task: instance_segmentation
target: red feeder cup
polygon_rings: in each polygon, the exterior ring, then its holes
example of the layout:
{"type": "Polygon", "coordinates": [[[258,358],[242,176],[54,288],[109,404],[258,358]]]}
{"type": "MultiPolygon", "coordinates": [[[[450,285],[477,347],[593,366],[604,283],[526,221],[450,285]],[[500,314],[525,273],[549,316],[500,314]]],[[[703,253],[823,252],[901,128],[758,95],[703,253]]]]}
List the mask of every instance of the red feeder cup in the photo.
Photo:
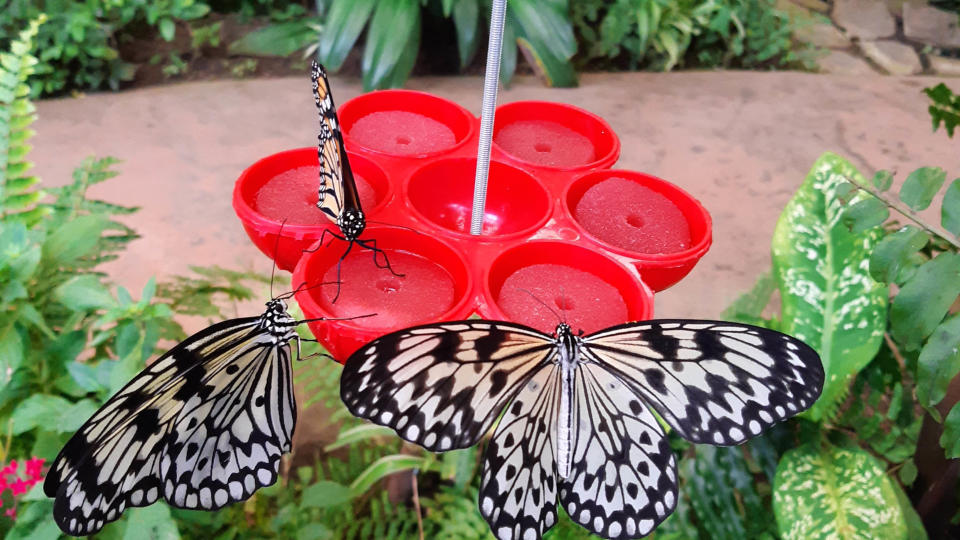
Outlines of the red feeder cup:
{"type": "Polygon", "coordinates": [[[664,290],[684,277],[707,251],[712,241],[710,216],[698,201],[679,187],[652,176],[632,171],[614,170],[602,170],[585,174],[569,185],[563,198],[566,212],[587,237],[599,243],[604,248],[633,260],[643,279],[654,291],[664,290]]]}
{"type": "Polygon", "coordinates": [[[514,247],[502,253],[492,264],[485,277],[484,283],[489,297],[496,301],[490,307],[489,318],[517,321],[551,334],[560,321],[551,310],[555,312],[576,331],[591,332],[625,322],[648,319],[652,316],[653,293],[625,267],[596,251],[563,241],[531,241],[514,247]]]}
{"type": "Polygon", "coordinates": [[[524,165],[554,170],[586,170],[611,166],[619,158],[620,142],[608,124],[601,118],[585,110],[566,104],[537,101],[519,101],[497,107],[494,125],[493,147],[503,155],[524,165]]]}
{"type": "Polygon", "coordinates": [[[542,226],[550,215],[551,201],[549,194],[534,177],[524,171],[503,163],[491,161],[489,171],[489,181],[483,225],[483,235],[479,237],[469,236],[476,165],[476,158],[445,158],[430,163],[414,172],[407,184],[405,192],[415,212],[427,222],[447,232],[451,232],[461,237],[482,241],[502,240],[530,234],[542,226]]]}
{"type": "MultiPolygon", "coordinates": [[[[338,291],[335,284],[319,286],[313,285],[335,281],[337,265],[347,246],[345,242],[336,240],[312,253],[306,253],[294,271],[293,280],[296,286],[305,283],[307,287],[296,294],[296,300],[307,317],[351,317],[376,313],[371,317],[333,323],[322,321],[309,323],[311,330],[324,344],[331,354],[341,362],[365,343],[389,331],[426,322],[467,318],[474,308],[468,301],[468,294],[472,287],[466,263],[456,251],[444,242],[427,235],[395,227],[369,227],[365,236],[376,240],[377,247],[385,251],[394,270],[405,275],[400,278],[374,264],[372,251],[355,245],[341,266],[340,294],[335,303],[331,302],[338,291]]],[[[377,254],[377,260],[383,263],[383,254],[377,254]]]]}
{"type": "MultiPolygon", "coordinates": [[[[233,206],[251,240],[268,257],[275,259],[279,268],[286,271],[292,271],[300,258],[303,250],[311,246],[322,234],[324,229],[330,227],[335,232],[339,232],[333,224],[316,206],[319,183],[319,167],[316,147],[309,147],[281,152],[259,160],[244,171],[236,182],[233,197],[233,206]],[[277,245],[277,236],[282,224],[283,230],[282,238],[277,245]]],[[[367,212],[387,202],[390,194],[390,183],[382,169],[364,156],[348,152],[363,207],[367,212]]]]}
{"type": "Polygon", "coordinates": [[[474,118],[467,110],[452,102],[426,93],[404,90],[385,90],[364,94],[348,101],[340,108],[338,114],[347,147],[358,147],[370,151],[387,155],[419,158],[432,156],[447,152],[460,146],[470,139],[474,131],[474,118]]]}

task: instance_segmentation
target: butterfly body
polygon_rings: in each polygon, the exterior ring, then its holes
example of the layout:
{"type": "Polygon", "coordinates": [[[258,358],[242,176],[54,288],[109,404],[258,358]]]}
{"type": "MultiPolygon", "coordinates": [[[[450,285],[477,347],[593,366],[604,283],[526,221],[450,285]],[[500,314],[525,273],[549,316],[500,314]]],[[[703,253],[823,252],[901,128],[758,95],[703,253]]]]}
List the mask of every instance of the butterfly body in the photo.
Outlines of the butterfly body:
{"type": "Polygon", "coordinates": [[[816,353],[801,341],[767,329],[718,321],[664,320],[625,324],[583,336],[561,323],[552,336],[511,322],[472,320],[418,326],[383,336],[357,351],[347,360],[341,380],[341,397],[351,413],[394,429],[403,438],[437,452],[474,445],[500,419],[485,452],[478,505],[495,536],[501,540],[538,538],[556,523],[558,499],[574,522],[605,538],[631,538],[646,535],[671,513],[677,502],[676,459],[653,409],[681,436],[694,442],[727,445],[738,444],[811,405],[823,386],[823,368],[816,353]]]}
{"type": "Polygon", "coordinates": [[[52,464],[44,484],[45,495],[54,498],[54,519],[64,532],[77,536],[95,533],[106,524],[119,518],[126,508],[150,505],[161,498],[179,508],[213,510],[247,498],[258,488],[275,483],[281,456],[290,451],[297,416],[292,383],[290,341],[299,339],[295,329],[299,322],[289,315],[283,298],[272,299],[261,316],[222,321],[194,334],[158,358],[106,402],[66,444],[52,464]]]}

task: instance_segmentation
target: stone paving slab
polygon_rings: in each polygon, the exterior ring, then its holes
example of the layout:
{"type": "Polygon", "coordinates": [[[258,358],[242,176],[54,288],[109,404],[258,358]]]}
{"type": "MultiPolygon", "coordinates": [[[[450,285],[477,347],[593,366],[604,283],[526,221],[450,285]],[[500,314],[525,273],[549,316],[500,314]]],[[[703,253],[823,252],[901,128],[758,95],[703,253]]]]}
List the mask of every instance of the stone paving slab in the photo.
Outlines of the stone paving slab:
{"type": "MultiPolygon", "coordinates": [[[[520,77],[510,89],[501,93],[501,102],[536,99],[573,103],[607,119],[622,139],[622,156],[617,166],[647,172],[676,183],[699,198],[714,217],[714,243],[710,252],[683,282],[657,296],[656,315],[663,317],[715,317],[770,264],[769,245],[776,218],[816,158],[824,151],[834,151],[851,159],[866,175],[883,168],[899,170],[901,179],[916,166],[942,165],[951,179],[960,175],[960,140],[932,133],[921,88],[938,83],[937,78],[821,75],[789,72],[682,72],[660,73],[586,74],[577,89],[548,89],[532,78],[520,77]]],[[[234,180],[250,163],[273,152],[315,144],[317,121],[308,82],[301,78],[193,83],[40,102],[32,160],[37,163],[35,171],[47,185],[62,184],[86,155],[113,156],[123,159],[120,176],[90,190],[93,196],[144,209],[124,220],[144,236],[108,268],[119,283],[138,291],[152,274],[163,277],[186,272],[188,266],[218,264],[269,273],[270,263],[249,241],[230,207],[234,180]]],[[[408,88],[431,92],[458,102],[478,114],[482,83],[479,77],[433,77],[410,80],[408,88]]],[[[333,84],[340,104],[361,92],[359,80],[334,77],[333,84]]]]}

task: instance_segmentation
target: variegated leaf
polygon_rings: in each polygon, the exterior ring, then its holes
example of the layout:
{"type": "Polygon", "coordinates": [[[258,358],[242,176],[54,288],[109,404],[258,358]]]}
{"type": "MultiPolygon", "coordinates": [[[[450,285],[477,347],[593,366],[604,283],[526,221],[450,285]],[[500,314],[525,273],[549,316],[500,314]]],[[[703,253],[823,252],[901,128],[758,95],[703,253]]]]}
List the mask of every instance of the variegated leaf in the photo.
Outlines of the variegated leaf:
{"type": "Polygon", "coordinates": [[[807,444],[784,454],[779,463],[774,483],[773,504],[779,531],[784,540],[802,539],[871,540],[899,540],[907,537],[907,528],[894,487],[878,461],[865,451],[807,444]]]}
{"type": "MultiPolygon", "coordinates": [[[[817,160],[804,182],[786,206],[777,223],[772,244],[773,260],[782,303],[782,322],[780,330],[806,342],[820,353],[826,374],[823,395],[807,414],[814,420],[822,419],[843,396],[852,377],[872,359],[880,347],[886,323],[888,288],[872,279],[869,273],[869,257],[882,235],[878,227],[852,234],[842,221],[845,204],[838,195],[838,190],[846,181],[866,185],[867,180],[848,162],[836,155],[827,153],[817,160]]],[[[871,195],[859,192],[846,204],[853,204],[871,195]]]]}

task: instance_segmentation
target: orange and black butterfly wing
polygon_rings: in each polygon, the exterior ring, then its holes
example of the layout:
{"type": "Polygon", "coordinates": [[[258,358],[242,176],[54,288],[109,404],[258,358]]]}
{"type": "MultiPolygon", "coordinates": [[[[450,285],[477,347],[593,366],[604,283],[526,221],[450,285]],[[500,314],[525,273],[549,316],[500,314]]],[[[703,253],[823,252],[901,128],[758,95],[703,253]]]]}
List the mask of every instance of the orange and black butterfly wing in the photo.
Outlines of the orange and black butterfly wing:
{"type": "Polygon", "coordinates": [[[311,72],[315,100],[320,116],[320,128],[318,152],[320,171],[320,180],[319,197],[317,205],[335,224],[345,211],[350,210],[362,211],[355,182],[346,153],[341,130],[325,69],[319,63],[313,62],[311,72]]]}

